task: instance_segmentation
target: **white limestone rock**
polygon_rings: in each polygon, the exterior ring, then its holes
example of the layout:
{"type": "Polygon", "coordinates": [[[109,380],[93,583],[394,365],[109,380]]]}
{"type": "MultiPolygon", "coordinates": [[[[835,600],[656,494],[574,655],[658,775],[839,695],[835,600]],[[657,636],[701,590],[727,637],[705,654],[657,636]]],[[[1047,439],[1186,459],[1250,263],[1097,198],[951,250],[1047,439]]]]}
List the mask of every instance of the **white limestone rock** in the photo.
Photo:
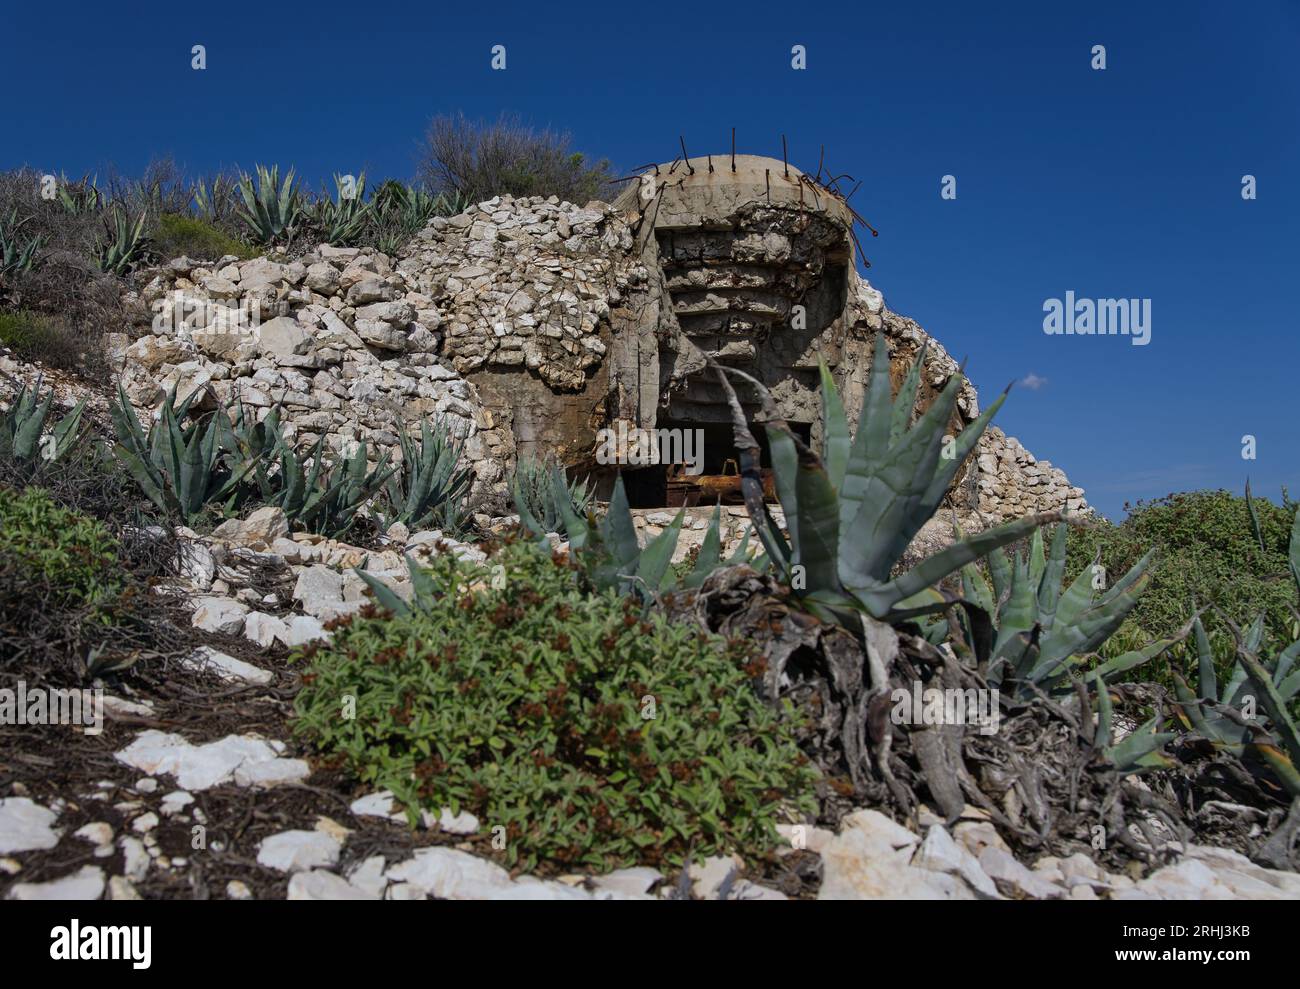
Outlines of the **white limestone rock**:
{"type": "Polygon", "coordinates": [[[96,900],[102,896],[105,886],[105,873],[100,867],[85,865],[75,872],[55,880],[41,883],[15,883],[8,892],[7,898],[13,900],[96,900]]]}
{"type": "Polygon", "coordinates": [[[238,636],[243,630],[246,616],[249,610],[248,606],[231,598],[221,597],[204,597],[198,599],[191,620],[193,626],[204,631],[238,636]]]}
{"type": "Polygon", "coordinates": [[[190,791],[202,790],[232,780],[240,769],[245,780],[265,780],[275,776],[282,782],[306,778],[310,768],[301,760],[281,759],[278,750],[266,740],[233,734],[216,741],[195,746],[182,736],[150,729],[142,733],[125,749],[115,754],[117,760],[152,775],[165,774],[174,776],[182,789],[190,791]],[[276,763],[285,765],[253,767],[263,763],[276,763]]]}
{"type": "Polygon", "coordinates": [[[184,666],[214,675],[223,681],[245,683],[255,685],[265,685],[274,681],[274,674],[269,671],[253,665],[206,646],[197,649],[181,662],[184,666]]]}
{"type": "Polygon", "coordinates": [[[49,849],[57,846],[60,836],[60,830],[53,827],[58,814],[26,797],[19,796],[0,799],[0,854],[5,854],[49,849]]]}
{"type": "Polygon", "coordinates": [[[340,876],[323,869],[295,872],[289,881],[287,895],[287,900],[372,900],[380,898],[375,894],[359,888],[340,876]]]}
{"type": "Polygon", "coordinates": [[[263,840],[258,847],[257,862],[266,867],[289,873],[320,868],[330,868],[337,864],[342,845],[335,837],[318,830],[291,830],[273,835],[263,840]]]}

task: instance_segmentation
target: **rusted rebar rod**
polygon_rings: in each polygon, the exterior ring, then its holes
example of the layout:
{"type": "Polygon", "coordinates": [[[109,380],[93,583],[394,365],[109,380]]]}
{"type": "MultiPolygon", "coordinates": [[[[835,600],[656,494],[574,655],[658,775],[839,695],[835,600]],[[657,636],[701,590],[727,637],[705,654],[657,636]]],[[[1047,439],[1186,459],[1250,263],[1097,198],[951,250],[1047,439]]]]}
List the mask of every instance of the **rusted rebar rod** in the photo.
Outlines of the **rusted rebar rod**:
{"type": "Polygon", "coordinates": [[[679,140],[682,151],[682,157],[686,164],[689,172],[692,176],[694,173],[694,168],[690,165],[689,158],[684,142],[684,138],[679,134],[679,140]]]}
{"type": "Polygon", "coordinates": [[[818,185],[815,180],[811,180],[805,175],[801,175],[801,185],[807,185],[813,196],[815,206],[820,210],[820,198],[817,191],[818,185]]]}
{"type": "Polygon", "coordinates": [[[858,239],[854,230],[850,227],[849,233],[865,268],[871,268],[871,263],[867,258],[858,239]]]}
{"type": "Polygon", "coordinates": [[[840,174],[826,180],[824,184],[838,195],[842,195],[839,189],[839,182],[843,179],[847,179],[854,182],[854,177],[848,173],[840,173],[840,174]]]}

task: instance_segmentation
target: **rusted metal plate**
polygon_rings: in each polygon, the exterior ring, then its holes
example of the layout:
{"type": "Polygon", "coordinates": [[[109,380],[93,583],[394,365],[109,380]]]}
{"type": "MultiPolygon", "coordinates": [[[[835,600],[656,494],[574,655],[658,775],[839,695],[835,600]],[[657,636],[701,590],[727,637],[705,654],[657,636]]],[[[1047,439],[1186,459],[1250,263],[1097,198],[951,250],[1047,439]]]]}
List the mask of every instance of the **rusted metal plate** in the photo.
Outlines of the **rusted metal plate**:
{"type": "MultiPolygon", "coordinates": [[[[721,474],[707,474],[691,475],[686,472],[684,464],[672,464],[667,467],[667,507],[690,507],[701,504],[714,504],[720,500],[723,504],[744,504],[739,469],[735,460],[727,460],[721,474]]],[[[765,499],[774,501],[776,497],[774,475],[770,469],[762,469],[761,474],[765,499]]]]}

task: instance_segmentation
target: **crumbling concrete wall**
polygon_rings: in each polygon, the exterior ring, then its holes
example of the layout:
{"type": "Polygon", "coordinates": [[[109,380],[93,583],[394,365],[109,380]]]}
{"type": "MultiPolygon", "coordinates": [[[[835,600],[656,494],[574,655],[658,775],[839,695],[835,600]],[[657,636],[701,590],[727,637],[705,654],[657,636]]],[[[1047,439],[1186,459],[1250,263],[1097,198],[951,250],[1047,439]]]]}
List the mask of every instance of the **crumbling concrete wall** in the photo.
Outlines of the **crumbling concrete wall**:
{"type": "MultiPolygon", "coordinates": [[[[638,426],[726,423],[730,417],[723,389],[706,367],[706,356],[749,373],[769,388],[783,417],[805,427],[814,445],[821,440],[819,366],[824,362],[837,382],[850,421],[855,424],[862,408],[876,334],[883,331],[890,341],[892,381],[897,389],[908,366],[928,341],[927,372],[918,396],[918,411],[927,407],[957,367],[941,346],[933,343],[916,324],[886,310],[882,297],[856,273],[852,214],[840,198],[793,167],[759,156],[711,159],[705,157],[658,166],[616,201],[635,228],[644,268],[662,271],[665,298],[659,333],[659,395],[652,419],[644,395],[617,403],[624,416],[633,409],[638,426]]],[[[975,391],[966,383],[952,425],[954,432],[979,413],[975,391]]],[[[968,464],[954,489],[972,507],[975,497],[968,464]]],[[[758,409],[743,387],[738,391],[750,412],[758,409]]]]}

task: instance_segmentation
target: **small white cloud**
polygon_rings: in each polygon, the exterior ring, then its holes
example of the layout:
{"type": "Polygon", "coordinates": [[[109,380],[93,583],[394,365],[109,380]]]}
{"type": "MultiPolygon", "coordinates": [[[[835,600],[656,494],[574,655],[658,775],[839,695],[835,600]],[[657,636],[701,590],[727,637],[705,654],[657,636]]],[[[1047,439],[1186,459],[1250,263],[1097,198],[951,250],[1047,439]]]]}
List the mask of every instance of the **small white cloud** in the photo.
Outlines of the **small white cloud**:
{"type": "Polygon", "coordinates": [[[1036,391],[1041,389],[1048,383],[1048,379],[1031,372],[1022,379],[1020,383],[1023,387],[1036,391]]]}

